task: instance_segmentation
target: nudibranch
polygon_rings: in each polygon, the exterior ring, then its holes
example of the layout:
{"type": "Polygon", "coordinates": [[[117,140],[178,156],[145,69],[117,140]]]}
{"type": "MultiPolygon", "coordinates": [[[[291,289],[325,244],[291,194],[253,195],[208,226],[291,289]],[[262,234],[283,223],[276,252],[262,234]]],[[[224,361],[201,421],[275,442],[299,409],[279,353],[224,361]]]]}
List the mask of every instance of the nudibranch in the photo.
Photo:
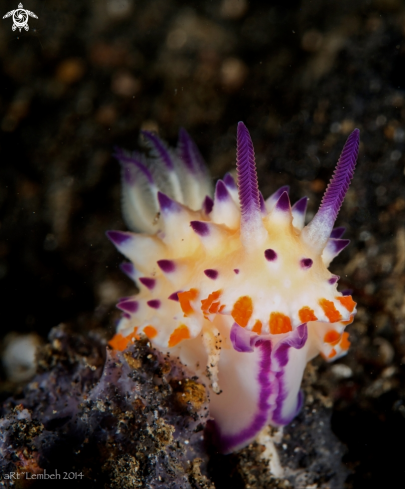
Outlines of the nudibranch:
{"type": "Polygon", "coordinates": [[[142,132],[148,155],[118,151],[116,155],[122,166],[123,205],[125,218],[131,232],[110,231],[106,234],[120,252],[131,261],[122,263],[122,269],[138,286],[139,294],[124,298],[116,306],[124,312],[110,345],[120,351],[141,334],[145,334],[156,348],[177,357],[209,385],[211,426],[219,450],[226,453],[245,446],[268,424],[281,426],[289,423],[299,411],[303,401],[300,386],[306,363],[319,353],[328,361],[344,355],[350,345],[345,327],[353,321],[356,305],[351,296],[337,290],[338,276],[331,273],[327,268],[332,259],[346,247],[350,240],[341,239],[345,228],[333,227],[354,171],[359,149],[359,130],[355,129],[348,138],[318,211],[308,225],[304,225],[307,197],[300,199],[291,207],[287,187],[282,187],[265,200],[259,190],[253,145],[247,127],[240,121],[237,130],[237,185],[230,174],[218,181],[212,199],[210,179],[198,149],[185,131],[180,131],[178,148],[172,149],[153,133],[142,132]]]}

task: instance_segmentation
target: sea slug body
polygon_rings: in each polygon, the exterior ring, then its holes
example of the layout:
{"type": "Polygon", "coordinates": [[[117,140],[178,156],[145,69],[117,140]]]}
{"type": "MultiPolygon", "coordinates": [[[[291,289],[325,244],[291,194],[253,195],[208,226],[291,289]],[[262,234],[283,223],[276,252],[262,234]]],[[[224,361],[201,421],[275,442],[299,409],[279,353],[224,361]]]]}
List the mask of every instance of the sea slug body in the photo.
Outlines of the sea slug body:
{"type": "Polygon", "coordinates": [[[119,151],[116,155],[122,166],[123,208],[128,227],[136,232],[109,231],[107,235],[121,253],[131,261],[122,264],[122,269],[136,284],[140,291],[136,296],[122,299],[117,306],[123,314],[110,346],[122,350],[143,332],[159,350],[171,352],[205,381],[211,392],[210,413],[212,417],[211,430],[219,449],[226,453],[245,446],[269,423],[275,426],[288,425],[303,405],[300,385],[306,363],[319,353],[329,361],[344,355],[350,346],[345,327],[353,321],[357,306],[352,298],[337,291],[338,276],[332,274],[327,268],[332,259],[346,247],[349,241],[341,238],[345,229],[333,227],[354,171],[359,147],[359,132],[356,128],[348,138],[319,209],[310,223],[304,226],[307,198],[300,199],[291,207],[287,187],[283,187],[265,200],[259,192],[253,145],[247,129],[240,121],[237,132],[237,184],[229,173],[217,183],[212,198],[210,179],[198,150],[186,132],[181,129],[178,147],[173,151],[153,133],[143,132],[149,155],[119,151]]]}

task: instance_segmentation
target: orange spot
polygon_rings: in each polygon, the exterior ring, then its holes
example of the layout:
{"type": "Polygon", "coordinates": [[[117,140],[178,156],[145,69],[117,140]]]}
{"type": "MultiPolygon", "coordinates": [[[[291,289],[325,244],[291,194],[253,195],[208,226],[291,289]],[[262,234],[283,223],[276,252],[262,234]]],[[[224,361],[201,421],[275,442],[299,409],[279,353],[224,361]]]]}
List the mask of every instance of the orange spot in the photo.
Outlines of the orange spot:
{"type": "Polygon", "coordinates": [[[208,313],[213,302],[217,300],[220,296],[222,292],[221,290],[220,290],[212,292],[206,299],[201,300],[201,309],[203,313],[208,313]]]}
{"type": "Polygon", "coordinates": [[[182,324],[174,330],[170,337],[168,344],[169,347],[173,347],[177,345],[180,342],[185,339],[189,339],[190,338],[190,334],[189,330],[187,326],[183,324],[182,324]]]}
{"type": "Polygon", "coordinates": [[[178,297],[180,304],[181,307],[184,313],[184,317],[194,313],[194,310],[190,303],[190,301],[192,301],[196,299],[198,295],[198,290],[193,288],[188,291],[178,293],[178,297]]]}
{"type": "Polygon", "coordinates": [[[113,349],[121,351],[125,350],[127,348],[128,344],[132,342],[133,338],[138,339],[139,339],[139,335],[136,334],[137,328],[134,328],[134,329],[133,333],[125,337],[120,333],[116,334],[108,343],[113,349]]]}
{"type": "Polygon", "coordinates": [[[345,321],[341,321],[342,324],[344,325],[348,325],[352,323],[354,319],[354,315],[351,315],[349,320],[345,321]]]}
{"type": "Polygon", "coordinates": [[[339,341],[341,337],[341,336],[338,332],[334,330],[331,330],[327,332],[324,337],[324,342],[332,344],[333,346],[337,344],[339,341]]]}
{"type": "Polygon", "coordinates": [[[353,312],[355,305],[356,307],[356,303],[353,301],[352,296],[342,296],[340,297],[336,297],[336,298],[349,312],[353,312]]]}
{"type": "Polygon", "coordinates": [[[332,324],[333,323],[339,321],[341,318],[341,314],[337,311],[333,302],[323,298],[319,300],[319,303],[323,310],[326,316],[332,324]]]}
{"type": "Polygon", "coordinates": [[[307,306],[305,306],[299,310],[299,317],[301,322],[304,323],[311,321],[316,321],[318,318],[315,316],[314,311],[307,306]]]}
{"type": "Polygon", "coordinates": [[[262,326],[262,322],[259,320],[257,320],[254,325],[252,329],[252,331],[258,334],[259,335],[261,334],[262,326]]]}
{"type": "Polygon", "coordinates": [[[342,350],[347,351],[349,348],[351,343],[350,342],[348,339],[349,337],[349,333],[345,332],[342,335],[342,340],[341,338],[340,346],[342,350]]]}
{"type": "Polygon", "coordinates": [[[150,339],[152,339],[157,336],[157,331],[153,326],[149,325],[143,329],[144,334],[150,339]]]}
{"type": "Polygon", "coordinates": [[[336,351],[333,347],[332,349],[328,356],[329,359],[334,358],[332,357],[336,356],[336,351]]]}
{"type": "Polygon", "coordinates": [[[220,305],[220,302],[215,302],[210,306],[209,311],[211,313],[217,313],[219,309],[220,305]]]}
{"type": "Polygon", "coordinates": [[[218,312],[220,313],[225,309],[226,305],[224,304],[222,305],[220,306],[222,307],[220,307],[218,312]]]}
{"type": "Polygon", "coordinates": [[[253,311],[253,304],[252,299],[248,296],[241,296],[235,303],[231,314],[236,323],[242,327],[246,327],[251,316],[253,311]]]}
{"type": "Polygon", "coordinates": [[[286,333],[292,330],[291,322],[289,317],[281,313],[277,312],[271,312],[269,321],[270,331],[271,334],[279,334],[286,333]]]}

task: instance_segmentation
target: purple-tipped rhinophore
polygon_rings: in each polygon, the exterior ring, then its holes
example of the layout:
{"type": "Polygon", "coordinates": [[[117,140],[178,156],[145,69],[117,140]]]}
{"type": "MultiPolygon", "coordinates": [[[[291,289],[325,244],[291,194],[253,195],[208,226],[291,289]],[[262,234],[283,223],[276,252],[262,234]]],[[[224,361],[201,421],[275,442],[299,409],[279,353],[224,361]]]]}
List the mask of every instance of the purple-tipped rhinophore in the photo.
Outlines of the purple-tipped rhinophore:
{"type": "Polygon", "coordinates": [[[161,304],[160,300],[154,299],[147,301],[147,305],[150,307],[154,309],[158,309],[159,308],[161,304]]]}
{"type": "Polygon", "coordinates": [[[182,292],[180,291],[178,291],[173,293],[168,297],[169,300],[173,300],[174,301],[179,302],[178,295],[179,292],[182,292]]]}
{"type": "Polygon", "coordinates": [[[226,186],[231,189],[233,190],[237,190],[237,186],[234,179],[230,173],[226,173],[224,176],[223,180],[226,186]]]}
{"type": "Polygon", "coordinates": [[[350,244],[350,240],[348,239],[335,239],[331,238],[333,239],[329,239],[326,246],[327,246],[328,252],[334,256],[338,255],[342,250],[350,244]]]}
{"type": "Polygon", "coordinates": [[[120,264],[120,268],[122,272],[126,274],[129,278],[133,279],[134,277],[135,269],[134,265],[130,262],[124,262],[120,264]]]}
{"type": "Polygon", "coordinates": [[[196,145],[187,132],[184,128],[181,128],[179,132],[178,147],[178,155],[185,164],[189,171],[195,175],[197,174],[205,173],[205,165],[201,155],[196,145]]]}
{"type": "Polygon", "coordinates": [[[244,123],[239,121],[237,131],[237,167],[239,196],[241,211],[241,227],[242,234],[249,235],[253,239],[253,233],[262,227],[262,222],[258,184],[253,144],[248,131],[244,123]]]}
{"type": "Polygon", "coordinates": [[[128,313],[133,313],[137,312],[139,305],[137,301],[135,300],[130,300],[126,299],[128,300],[122,300],[118,303],[116,307],[121,310],[128,313]]]}
{"type": "Polygon", "coordinates": [[[147,131],[142,131],[141,133],[146,139],[149,144],[148,144],[152,149],[155,155],[161,159],[164,163],[168,170],[174,170],[173,162],[170,154],[165,143],[155,134],[151,132],[147,131]]]}
{"type": "Polygon", "coordinates": [[[349,136],[343,149],[332,178],[324,194],[321,205],[317,213],[310,223],[303,229],[303,236],[307,241],[320,250],[324,248],[331,233],[336,219],[353,175],[356,162],[358,157],[359,145],[360,131],[356,128],[349,136]]]}
{"type": "Polygon", "coordinates": [[[207,236],[209,233],[209,228],[208,224],[202,221],[192,221],[191,220],[190,225],[194,231],[194,232],[200,236],[207,236]]]}

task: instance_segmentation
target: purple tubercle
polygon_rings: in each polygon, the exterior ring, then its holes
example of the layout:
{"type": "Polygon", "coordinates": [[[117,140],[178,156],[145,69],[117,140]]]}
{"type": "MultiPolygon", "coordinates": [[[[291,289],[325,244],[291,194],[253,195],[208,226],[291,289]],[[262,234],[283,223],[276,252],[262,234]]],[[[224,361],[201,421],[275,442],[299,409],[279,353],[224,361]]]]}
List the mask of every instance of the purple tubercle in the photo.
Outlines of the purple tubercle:
{"type": "Polygon", "coordinates": [[[130,262],[124,262],[120,264],[120,268],[122,272],[126,274],[128,277],[132,278],[132,276],[135,270],[134,265],[130,262]]]}
{"type": "Polygon", "coordinates": [[[152,278],[146,277],[143,277],[139,278],[139,280],[144,286],[151,290],[155,287],[156,283],[156,280],[152,278]]]}
{"type": "Polygon", "coordinates": [[[313,260],[309,258],[304,258],[300,260],[300,264],[303,269],[307,269],[311,268],[313,264],[313,260]]]}
{"type": "Polygon", "coordinates": [[[337,227],[333,229],[330,235],[330,239],[331,238],[337,239],[344,235],[345,230],[345,227],[337,227]]]}
{"type": "Polygon", "coordinates": [[[339,254],[342,250],[350,244],[350,240],[348,239],[333,239],[333,238],[328,240],[327,246],[331,253],[335,255],[339,254]]]}
{"type": "Polygon", "coordinates": [[[169,152],[166,146],[160,138],[155,134],[148,131],[141,131],[142,134],[148,141],[169,170],[174,170],[173,162],[169,152]]]}
{"type": "Polygon", "coordinates": [[[259,190],[259,195],[260,209],[262,214],[266,214],[267,212],[265,201],[261,192],[259,190]]]}
{"type": "Polygon", "coordinates": [[[203,159],[196,145],[187,132],[184,128],[180,128],[179,132],[178,147],[178,154],[181,159],[192,174],[201,173],[203,170],[205,173],[205,167],[203,159]]]}
{"type": "Polygon", "coordinates": [[[232,190],[237,190],[237,186],[235,181],[231,174],[227,172],[223,178],[223,180],[226,186],[232,190]]]}
{"type": "Polygon", "coordinates": [[[273,261],[277,259],[277,253],[272,249],[267,249],[264,251],[264,255],[267,261],[273,261]]]}
{"type": "Polygon", "coordinates": [[[331,233],[339,211],[353,175],[358,155],[359,147],[360,131],[356,128],[349,136],[342,151],[332,178],[324,194],[319,210],[312,220],[304,230],[307,238],[313,245],[320,249],[324,247],[331,233]]]}
{"type": "Polygon", "coordinates": [[[176,301],[179,302],[178,295],[179,292],[182,292],[180,291],[178,291],[173,293],[167,298],[170,300],[176,301]]]}
{"type": "Polygon", "coordinates": [[[333,275],[332,277],[328,279],[328,283],[332,285],[336,283],[339,279],[341,277],[337,275],[333,275]]]}
{"type": "Polygon", "coordinates": [[[157,194],[160,209],[163,213],[176,212],[180,212],[181,210],[181,205],[177,202],[173,200],[165,194],[159,191],[157,194]]]}
{"type": "Polygon", "coordinates": [[[300,199],[293,205],[292,210],[293,211],[299,214],[305,214],[306,212],[307,207],[308,199],[307,197],[304,197],[300,199]]]}
{"type": "Polygon", "coordinates": [[[276,190],[267,200],[267,202],[274,203],[278,201],[281,195],[285,192],[289,193],[290,187],[287,185],[285,185],[276,190]]]}
{"type": "Polygon", "coordinates": [[[247,222],[259,217],[261,221],[258,182],[256,169],[255,156],[253,145],[249,132],[243,122],[239,122],[237,130],[237,167],[239,196],[242,221],[247,222]]]}
{"type": "Polygon", "coordinates": [[[202,208],[204,212],[206,215],[210,214],[213,208],[214,202],[211,197],[207,195],[204,200],[202,206],[202,208]]]}
{"type": "Polygon", "coordinates": [[[106,232],[106,235],[111,242],[116,246],[121,246],[125,243],[133,239],[133,235],[131,234],[132,233],[119,231],[112,230],[106,232]]]}
{"type": "Polygon", "coordinates": [[[200,236],[206,236],[210,233],[208,224],[202,221],[192,221],[191,220],[190,225],[194,231],[194,232],[200,236]]]}
{"type": "Polygon", "coordinates": [[[215,191],[215,201],[225,201],[231,199],[231,197],[226,186],[222,180],[218,180],[215,191]]]}
{"type": "Polygon", "coordinates": [[[159,308],[161,304],[160,300],[154,299],[152,300],[147,301],[147,305],[152,308],[155,309],[159,309],[159,308]]]}
{"type": "Polygon", "coordinates": [[[239,274],[240,270],[239,269],[235,269],[233,270],[235,274],[239,274]]]}
{"type": "Polygon", "coordinates": [[[131,319],[131,315],[125,312],[122,314],[123,317],[127,319],[131,319]]]}
{"type": "Polygon", "coordinates": [[[174,262],[172,260],[162,259],[163,260],[158,260],[157,263],[160,269],[165,273],[169,273],[174,271],[176,267],[174,262]]]}
{"type": "Polygon", "coordinates": [[[117,308],[123,311],[131,314],[136,313],[139,307],[138,301],[134,300],[122,300],[117,304],[117,308]]]}
{"type": "Polygon", "coordinates": [[[347,296],[352,295],[353,291],[352,289],[346,289],[342,291],[341,292],[342,296],[347,296]]]}
{"type": "MultiPolygon", "coordinates": [[[[131,156],[126,155],[122,149],[116,148],[113,156],[121,162],[127,165],[132,165],[136,167],[147,179],[150,184],[154,183],[152,175],[145,165],[142,163],[135,153],[131,156]]],[[[131,172],[125,172],[125,166],[124,168],[124,178],[128,178],[128,182],[126,179],[126,183],[130,184],[134,182],[132,182],[132,177],[131,172]]]]}
{"type": "Polygon", "coordinates": [[[206,269],[205,271],[204,269],[204,274],[209,278],[213,280],[217,279],[219,272],[217,270],[213,269],[206,269]]]}
{"type": "Polygon", "coordinates": [[[291,208],[290,203],[289,196],[287,192],[288,191],[284,191],[279,198],[275,206],[275,210],[277,210],[283,212],[289,212],[291,208]]]}

